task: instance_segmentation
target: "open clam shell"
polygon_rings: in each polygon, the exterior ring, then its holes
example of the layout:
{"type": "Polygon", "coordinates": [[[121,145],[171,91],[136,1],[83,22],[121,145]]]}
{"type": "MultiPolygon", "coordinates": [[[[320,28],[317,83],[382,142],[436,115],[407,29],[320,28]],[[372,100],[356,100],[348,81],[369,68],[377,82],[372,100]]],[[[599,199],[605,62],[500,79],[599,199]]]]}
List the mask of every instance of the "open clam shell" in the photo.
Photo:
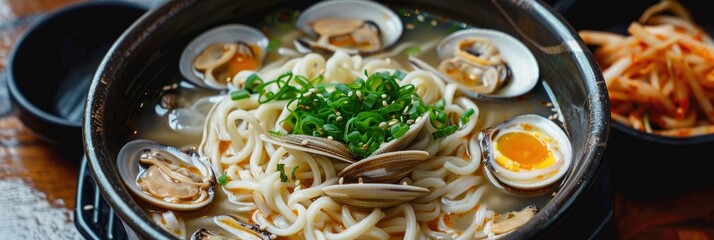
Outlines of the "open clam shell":
{"type": "Polygon", "coordinates": [[[468,57],[470,49],[463,49],[465,42],[474,42],[483,41],[493,46],[497,49],[487,49],[492,46],[482,46],[484,51],[497,50],[499,59],[505,64],[489,66],[487,62],[474,63],[474,68],[463,68],[458,71],[468,71],[472,69],[476,72],[482,73],[486,76],[501,79],[505,78],[504,82],[492,83],[496,85],[490,86],[488,93],[482,92],[474,86],[469,86],[453,79],[443,72],[415,57],[410,57],[408,62],[415,68],[430,71],[448,83],[456,83],[464,93],[476,98],[489,98],[496,99],[517,97],[531,91],[537,83],[539,78],[539,67],[536,59],[532,52],[519,40],[503,32],[485,29],[465,29],[453,33],[444,38],[437,46],[437,52],[441,61],[450,61],[455,65],[460,58],[454,58],[458,53],[463,61],[478,61],[476,57],[468,57]]]}
{"type": "Polygon", "coordinates": [[[261,134],[260,137],[263,141],[279,146],[291,149],[312,153],[336,159],[350,163],[354,163],[356,159],[352,154],[346,144],[338,141],[325,138],[306,135],[288,134],[279,135],[269,134],[261,134]]]}
{"type": "Polygon", "coordinates": [[[265,58],[267,49],[269,42],[267,37],[260,31],[250,26],[239,24],[228,24],[213,28],[203,33],[191,41],[183,51],[179,61],[179,69],[184,78],[198,86],[210,89],[222,90],[227,88],[224,77],[219,77],[224,75],[232,77],[236,74],[231,71],[248,70],[256,70],[254,69],[239,69],[246,67],[254,68],[259,68],[265,58]],[[233,58],[252,58],[254,62],[250,64],[239,64],[239,66],[227,65],[231,61],[238,61],[233,58]],[[225,70],[225,74],[218,73],[225,70]],[[196,60],[201,61],[196,65],[196,60]],[[232,68],[230,71],[224,68],[232,68]],[[243,56],[235,55],[242,54],[243,56]]]}
{"type": "Polygon", "coordinates": [[[458,47],[460,42],[469,38],[479,38],[486,39],[496,46],[502,58],[511,69],[511,79],[493,93],[483,94],[485,97],[500,98],[510,98],[522,95],[530,91],[536,85],[539,78],[539,67],[534,55],[522,42],[510,35],[500,31],[485,29],[465,29],[453,33],[444,38],[437,47],[437,52],[441,60],[450,58],[454,56],[458,47]]]}
{"type": "Polygon", "coordinates": [[[524,196],[540,195],[552,190],[568,171],[572,162],[572,146],[566,133],[556,123],[541,116],[533,114],[527,114],[514,117],[496,126],[485,129],[480,133],[479,138],[483,153],[484,171],[485,175],[496,187],[505,192],[513,195],[524,196]]]}
{"type": "Polygon", "coordinates": [[[404,149],[410,145],[428,121],[429,115],[426,113],[421,116],[419,116],[413,124],[409,126],[409,129],[405,135],[397,139],[382,144],[382,146],[370,155],[370,157],[390,152],[399,151],[404,149]]]}
{"type": "Polygon", "coordinates": [[[406,177],[422,162],[428,158],[429,153],[424,151],[411,150],[409,151],[402,151],[386,153],[374,156],[364,159],[349,166],[339,172],[338,177],[342,178],[344,183],[356,183],[361,181],[365,183],[397,183],[406,177]]]}
{"type": "Polygon", "coordinates": [[[117,166],[121,179],[130,191],[140,198],[153,205],[171,210],[184,211],[196,210],[209,204],[214,198],[214,174],[208,163],[195,155],[189,155],[174,147],[164,145],[148,140],[139,139],[129,142],[122,147],[117,158],[117,166]]]}
{"type": "Polygon", "coordinates": [[[421,187],[395,184],[366,183],[361,184],[345,184],[329,186],[322,189],[326,195],[338,202],[355,207],[367,209],[374,208],[386,208],[391,207],[414,200],[429,193],[429,189],[421,187]]]}
{"type": "MultiPolygon", "coordinates": [[[[403,30],[403,25],[398,15],[390,9],[379,3],[370,1],[348,0],[336,0],[332,1],[325,1],[315,4],[308,8],[301,14],[296,23],[297,27],[313,39],[317,39],[321,37],[315,29],[314,24],[319,21],[327,19],[331,19],[340,20],[339,29],[346,29],[350,27],[350,22],[341,20],[356,20],[363,21],[366,25],[358,31],[376,28],[379,35],[380,41],[379,47],[374,49],[361,50],[341,48],[332,45],[328,46],[317,40],[303,39],[296,41],[296,47],[300,52],[310,51],[315,48],[319,48],[318,51],[323,50],[333,51],[337,49],[342,49],[349,53],[368,52],[378,51],[388,47],[395,43],[401,37],[403,30]]],[[[342,34],[339,30],[337,33],[342,34]]]]}
{"type": "Polygon", "coordinates": [[[275,239],[276,236],[259,228],[261,227],[257,224],[253,224],[245,222],[232,216],[226,215],[220,215],[214,217],[214,223],[220,227],[233,235],[236,239],[267,240],[275,239]]]}

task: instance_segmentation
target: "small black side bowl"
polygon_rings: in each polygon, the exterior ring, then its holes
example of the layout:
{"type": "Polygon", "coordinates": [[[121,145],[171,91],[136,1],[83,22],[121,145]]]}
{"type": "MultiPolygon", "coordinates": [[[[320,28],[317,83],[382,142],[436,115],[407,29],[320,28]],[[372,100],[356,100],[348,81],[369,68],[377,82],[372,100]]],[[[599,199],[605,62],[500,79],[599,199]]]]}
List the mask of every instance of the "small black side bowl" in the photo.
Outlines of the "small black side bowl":
{"type": "MultiPolygon", "coordinates": [[[[714,179],[711,175],[711,170],[714,164],[710,157],[711,149],[714,145],[714,134],[684,138],[667,137],[638,131],[623,124],[613,121],[606,154],[610,164],[610,173],[612,177],[612,185],[615,190],[635,196],[662,196],[679,193],[706,185],[714,184],[714,179]]],[[[637,21],[643,12],[649,7],[658,2],[658,0],[629,1],[605,0],[596,1],[578,0],[562,0],[553,5],[576,30],[598,30],[614,32],[627,35],[627,28],[633,21],[637,21]]],[[[709,12],[708,1],[686,0],[679,1],[690,11],[696,22],[711,34],[714,23],[714,16],[709,12]]]]}
{"type": "Polygon", "coordinates": [[[116,1],[92,1],[73,5],[55,11],[34,23],[21,38],[12,50],[8,66],[8,87],[16,114],[25,126],[35,135],[43,140],[60,146],[73,156],[80,156],[82,150],[81,125],[83,109],[89,85],[102,58],[113,43],[135,20],[148,10],[145,6],[133,3],[116,1]]]}

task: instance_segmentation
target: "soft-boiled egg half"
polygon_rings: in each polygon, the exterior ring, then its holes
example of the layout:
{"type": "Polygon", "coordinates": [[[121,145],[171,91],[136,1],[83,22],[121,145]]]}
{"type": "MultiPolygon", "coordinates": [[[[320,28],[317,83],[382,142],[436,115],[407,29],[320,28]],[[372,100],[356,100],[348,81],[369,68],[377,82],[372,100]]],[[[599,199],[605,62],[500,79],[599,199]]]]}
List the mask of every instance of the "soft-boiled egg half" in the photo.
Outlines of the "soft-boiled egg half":
{"type": "Polygon", "coordinates": [[[568,170],[572,161],[572,148],[568,137],[561,127],[549,119],[533,114],[527,114],[514,117],[494,127],[485,129],[480,137],[485,167],[485,174],[494,185],[509,193],[521,195],[532,195],[538,193],[544,193],[551,189],[565,174],[568,170]]]}

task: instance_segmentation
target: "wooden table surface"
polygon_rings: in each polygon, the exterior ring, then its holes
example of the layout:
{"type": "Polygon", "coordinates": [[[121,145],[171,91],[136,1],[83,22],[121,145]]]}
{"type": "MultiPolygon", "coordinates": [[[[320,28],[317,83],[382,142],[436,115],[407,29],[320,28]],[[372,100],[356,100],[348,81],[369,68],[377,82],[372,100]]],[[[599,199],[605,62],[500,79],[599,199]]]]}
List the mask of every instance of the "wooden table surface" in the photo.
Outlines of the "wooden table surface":
{"type": "MultiPolygon", "coordinates": [[[[79,165],[79,159],[68,159],[62,155],[56,147],[47,144],[32,135],[8,109],[9,101],[3,73],[0,77],[0,239],[82,239],[74,225],[72,218],[79,165]]],[[[615,224],[619,238],[669,239],[714,239],[714,186],[706,188],[694,190],[675,196],[652,198],[633,198],[618,193],[615,197],[615,224]]],[[[0,0],[0,71],[4,70],[10,50],[19,35],[25,30],[32,19],[39,15],[82,0],[0,0]]]]}

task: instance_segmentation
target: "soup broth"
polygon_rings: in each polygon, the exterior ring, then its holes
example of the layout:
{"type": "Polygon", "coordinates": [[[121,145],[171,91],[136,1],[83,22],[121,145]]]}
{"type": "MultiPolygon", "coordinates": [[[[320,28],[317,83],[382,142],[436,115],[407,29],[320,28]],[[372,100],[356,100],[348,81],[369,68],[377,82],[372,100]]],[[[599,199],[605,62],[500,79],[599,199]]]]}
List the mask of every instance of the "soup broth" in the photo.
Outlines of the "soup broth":
{"type": "MultiPolygon", "coordinates": [[[[195,86],[179,76],[166,80],[164,87],[159,91],[147,92],[132,127],[131,139],[150,139],[166,145],[175,146],[182,149],[198,149],[204,135],[205,119],[210,110],[228,92],[206,90],[195,86]]],[[[434,66],[439,65],[440,60],[435,49],[437,44],[446,36],[456,31],[471,27],[463,23],[415,9],[394,9],[404,24],[404,31],[398,42],[381,52],[364,57],[367,58],[383,58],[394,62],[407,72],[412,70],[407,58],[412,55],[434,66]]],[[[543,81],[539,81],[538,85],[525,95],[505,100],[472,100],[478,105],[479,113],[474,133],[501,123],[512,117],[525,114],[536,114],[554,120],[561,120],[554,97],[549,94],[548,87],[543,81]]],[[[293,41],[304,34],[294,26],[300,11],[286,9],[269,16],[257,26],[270,40],[266,57],[262,66],[281,65],[292,57],[285,54],[294,54],[289,49],[294,49],[293,41]]],[[[185,230],[173,233],[188,240],[193,233],[202,228],[223,236],[232,236],[214,223],[213,216],[230,215],[248,222],[252,221],[251,212],[236,212],[237,206],[230,202],[220,185],[216,184],[215,197],[211,204],[198,210],[181,212],[173,211],[176,217],[185,223],[185,230]]],[[[555,194],[546,194],[536,197],[513,196],[502,192],[484,179],[480,185],[485,193],[479,200],[479,205],[487,205],[489,210],[499,213],[521,210],[534,204],[540,210],[555,194]]],[[[447,213],[450,227],[460,232],[468,228],[474,217],[476,209],[463,213],[447,213]]],[[[154,217],[167,211],[137,199],[147,212],[154,217]]],[[[484,176],[482,165],[473,175],[484,176]]],[[[438,222],[432,221],[429,227],[438,228],[438,222]]],[[[397,239],[404,237],[398,234],[391,237],[397,239]]],[[[305,181],[303,185],[310,186],[305,181]]]]}

